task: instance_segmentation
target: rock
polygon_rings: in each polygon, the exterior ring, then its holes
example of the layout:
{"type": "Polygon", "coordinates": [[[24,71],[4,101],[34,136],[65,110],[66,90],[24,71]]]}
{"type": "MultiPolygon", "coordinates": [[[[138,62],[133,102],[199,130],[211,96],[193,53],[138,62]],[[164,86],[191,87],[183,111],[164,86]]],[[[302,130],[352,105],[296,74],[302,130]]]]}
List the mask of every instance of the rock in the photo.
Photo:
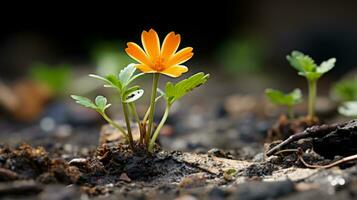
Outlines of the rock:
{"type": "Polygon", "coordinates": [[[252,160],[254,162],[263,162],[264,160],[264,153],[259,153],[257,154],[256,154],[252,160]]]}
{"type": "MultiPolygon", "coordinates": [[[[100,132],[99,144],[101,144],[113,142],[119,142],[124,140],[123,134],[119,131],[108,124],[104,125],[103,125],[100,132]]],[[[132,133],[134,141],[139,140],[140,136],[140,134],[139,130],[137,126],[133,126],[132,129],[132,133]]],[[[126,130],[125,125],[123,121],[118,121],[117,123],[123,127],[126,130]]]]}
{"type": "Polygon", "coordinates": [[[224,110],[229,114],[227,115],[233,118],[236,118],[250,112],[255,111],[256,111],[258,103],[258,101],[256,97],[245,95],[240,95],[236,94],[238,95],[234,95],[227,97],[227,98],[224,103],[224,110]]]}
{"type": "Polygon", "coordinates": [[[167,136],[173,136],[174,134],[174,128],[170,125],[164,125],[161,130],[160,133],[160,135],[167,136]]]}
{"type": "Polygon", "coordinates": [[[205,173],[199,172],[201,173],[197,173],[189,175],[182,179],[180,183],[179,184],[180,187],[185,188],[191,188],[203,186],[206,182],[206,178],[205,173]]]}
{"type": "Polygon", "coordinates": [[[197,200],[197,198],[191,195],[183,195],[181,196],[176,198],[175,200],[197,200]]]}
{"type": "Polygon", "coordinates": [[[211,198],[209,199],[220,200],[226,199],[229,194],[230,193],[228,193],[225,191],[217,187],[212,188],[209,192],[208,195],[211,198]]]}
{"type": "Polygon", "coordinates": [[[294,183],[289,180],[285,180],[287,181],[273,182],[257,182],[255,181],[242,184],[239,185],[235,193],[233,194],[234,198],[231,199],[234,199],[254,200],[263,199],[275,199],[279,197],[282,197],[289,194],[295,192],[294,183]]]}
{"type": "Polygon", "coordinates": [[[186,153],[182,153],[181,157],[180,155],[181,160],[189,164],[199,167],[199,168],[208,172],[212,174],[218,175],[225,171],[226,171],[233,168],[237,170],[238,171],[243,169],[249,166],[252,163],[245,161],[234,160],[223,158],[221,158],[204,154],[186,153]]]}
{"type": "Polygon", "coordinates": [[[69,165],[77,166],[81,166],[82,164],[82,166],[87,164],[88,162],[89,161],[85,158],[75,158],[68,162],[69,165]]]}
{"type": "Polygon", "coordinates": [[[39,184],[34,181],[13,181],[15,182],[5,183],[0,183],[0,196],[3,197],[9,195],[23,195],[21,196],[32,194],[36,194],[40,193],[43,189],[43,186],[39,184]]]}
{"type": "Polygon", "coordinates": [[[4,84],[0,82],[0,107],[7,111],[14,119],[21,121],[25,121],[30,122],[36,119],[40,116],[48,102],[53,96],[53,95],[48,87],[40,83],[25,79],[16,81],[13,85],[9,86],[4,84]]]}
{"type": "Polygon", "coordinates": [[[120,176],[119,180],[121,180],[127,182],[131,182],[131,180],[126,173],[122,173],[120,176]]]}
{"type": "Polygon", "coordinates": [[[273,171],[277,168],[273,165],[275,164],[267,163],[256,163],[258,164],[253,164],[246,168],[243,172],[243,176],[252,177],[256,177],[254,176],[260,177],[269,176],[267,175],[272,175],[273,171]]]}
{"type": "Polygon", "coordinates": [[[50,185],[52,186],[48,186],[40,193],[39,198],[41,200],[60,200],[77,199],[81,199],[81,195],[82,196],[78,187],[74,185],[67,186],[59,185],[50,185]]]}
{"type": "Polygon", "coordinates": [[[15,172],[5,168],[0,168],[0,181],[10,181],[15,180],[19,178],[19,175],[15,172]]]}
{"type": "Polygon", "coordinates": [[[222,150],[217,148],[213,148],[211,149],[207,152],[209,156],[210,155],[213,156],[226,158],[226,153],[222,150]]]}

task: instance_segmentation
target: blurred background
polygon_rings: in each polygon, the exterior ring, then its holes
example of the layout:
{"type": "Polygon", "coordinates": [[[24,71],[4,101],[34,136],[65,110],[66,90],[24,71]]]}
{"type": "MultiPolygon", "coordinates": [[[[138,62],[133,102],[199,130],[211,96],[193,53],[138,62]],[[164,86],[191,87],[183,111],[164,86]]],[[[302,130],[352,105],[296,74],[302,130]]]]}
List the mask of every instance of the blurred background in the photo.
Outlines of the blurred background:
{"type": "MultiPolygon", "coordinates": [[[[132,41],[140,44],[140,33],[153,27],[162,39],[170,30],[182,35],[181,47],[190,46],[194,48],[195,55],[187,64],[191,73],[203,71],[211,74],[211,78],[207,84],[193,93],[173,110],[172,117],[163,133],[163,143],[166,137],[180,137],[186,133],[206,134],[209,129],[213,134],[228,133],[229,137],[239,136],[250,140],[261,139],[257,131],[264,132],[271,122],[261,121],[254,121],[257,116],[264,119],[268,116],[276,115],[276,112],[264,112],[270,105],[265,106],[264,89],[270,87],[288,91],[298,87],[306,94],[306,80],[290,67],[285,57],[293,50],[299,50],[311,56],[318,63],[335,56],[337,60],[336,67],[319,81],[319,94],[322,98],[317,107],[323,111],[335,110],[335,104],[339,101],[351,100],[351,98],[333,92],[334,84],[347,79],[356,79],[357,49],[357,1],[313,1],[255,0],[251,1],[212,1],[198,2],[190,1],[142,2],[118,1],[114,3],[105,2],[67,3],[52,2],[45,4],[24,3],[4,6],[1,13],[0,52],[0,129],[7,142],[43,142],[44,135],[57,141],[77,141],[72,138],[83,138],[83,133],[92,139],[78,140],[85,145],[95,143],[102,122],[97,114],[73,104],[69,94],[78,94],[93,98],[99,94],[107,95],[114,105],[118,100],[113,92],[103,89],[101,83],[88,77],[89,73],[104,75],[117,72],[132,61],[124,52],[126,42],[132,41]],[[228,126],[225,121],[231,122],[228,126]]],[[[172,148],[186,148],[190,145],[209,146],[214,139],[203,144],[195,143],[195,138],[190,138],[191,144],[183,144],[184,138],[174,144],[170,144],[172,148]]],[[[139,111],[144,112],[148,101],[144,98],[138,105],[139,111]]],[[[121,119],[119,108],[113,107],[111,111],[114,118],[121,119]]],[[[146,91],[150,91],[150,78],[141,80],[146,91]]],[[[302,103],[300,113],[306,112],[302,103]]]]}

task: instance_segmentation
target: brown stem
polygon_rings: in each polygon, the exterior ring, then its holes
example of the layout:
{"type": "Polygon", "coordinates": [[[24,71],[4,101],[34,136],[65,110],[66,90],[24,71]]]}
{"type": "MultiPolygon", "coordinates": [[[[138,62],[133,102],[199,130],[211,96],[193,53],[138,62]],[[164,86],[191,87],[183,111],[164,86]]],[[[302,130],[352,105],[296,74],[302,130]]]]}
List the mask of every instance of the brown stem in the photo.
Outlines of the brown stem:
{"type": "Polygon", "coordinates": [[[357,154],[343,158],[339,160],[329,164],[325,165],[313,165],[309,164],[303,159],[302,154],[299,154],[299,159],[305,166],[309,168],[313,168],[326,169],[331,168],[338,165],[342,164],[346,162],[351,162],[349,161],[357,160],[357,154]]]}

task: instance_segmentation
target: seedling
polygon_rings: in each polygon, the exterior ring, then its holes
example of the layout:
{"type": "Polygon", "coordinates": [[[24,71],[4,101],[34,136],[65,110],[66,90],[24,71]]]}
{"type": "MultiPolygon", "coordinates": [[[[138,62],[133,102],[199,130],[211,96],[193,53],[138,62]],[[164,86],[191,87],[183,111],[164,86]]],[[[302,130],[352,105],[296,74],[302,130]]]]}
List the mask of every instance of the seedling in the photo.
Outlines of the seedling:
{"type": "Polygon", "coordinates": [[[357,101],[347,101],[349,102],[344,102],[338,109],[338,110],[340,114],[348,117],[355,118],[357,117],[357,101]]]}
{"type": "Polygon", "coordinates": [[[294,113],[293,108],[294,106],[302,101],[302,97],[301,90],[299,89],[295,89],[291,92],[286,94],[278,90],[270,89],[266,89],[265,93],[269,100],[274,104],[278,105],[287,106],[288,110],[288,114],[290,119],[293,119],[294,117],[294,113]]]}
{"type": "Polygon", "coordinates": [[[71,76],[72,74],[71,69],[69,65],[63,64],[55,66],[51,66],[43,63],[34,63],[30,68],[29,75],[31,79],[39,82],[44,84],[49,87],[50,90],[56,95],[63,95],[67,90],[68,92],[68,87],[71,80],[71,76]]]}
{"type": "Polygon", "coordinates": [[[357,76],[352,79],[348,79],[342,80],[334,84],[332,88],[331,94],[334,99],[340,102],[351,101],[356,101],[357,99],[357,76]]]}
{"type": "Polygon", "coordinates": [[[317,90],[317,80],[324,74],[329,71],[334,67],[336,60],[335,58],[331,58],[328,60],[323,62],[318,66],[311,57],[302,53],[298,51],[294,51],[291,53],[292,54],[287,56],[287,59],[293,67],[297,70],[299,75],[303,76],[307,79],[308,83],[309,92],[308,101],[308,117],[312,120],[315,116],[315,110],[317,90]]]}
{"type": "Polygon", "coordinates": [[[70,96],[78,103],[84,106],[95,110],[111,125],[120,131],[133,150],[135,144],[132,135],[130,117],[134,118],[138,124],[140,133],[140,140],[137,142],[147,147],[148,152],[152,153],[159,134],[168,117],[171,106],[189,92],[207,81],[210,76],[201,72],[194,75],[177,83],[167,82],[164,92],[159,89],[158,85],[160,73],[172,77],[179,77],[189,69],[181,64],[190,59],[193,55],[191,47],[187,47],[177,52],[180,42],[180,35],[173,32],[169,33],[164,40],[161,48],[158,35],[152,28],[149,32],[143,31],[141,38],[144,50],[137,44],[130,42],[125,50],[129,56],[136,60],[140,64],[130,64],[121,71],[118,76],[111,74],[104,77],[92,74],[89,76],[104,81],[106,87],[113,88],[118,92],[122,106],[123,113],[126,124],[126,130],[108,116],[105,111],[110,105],[105,97],[101,96],[97,96],[94,102],[87,98],[74,95],[70,96]],[[147,73],[153,73],[153,83],[150,102],[150,105],[143,119],[140,118],[136,110],[135,102],[144,95],[144,90],[140,86],[136,85],[132,86],[134,81],[147,73]],[[156,129],[154,130],[153,122],[156,102],[163,98],[166,103],[165,111],[156,129]],[[143,73],[134,73],[138,69],[143,73]]]}

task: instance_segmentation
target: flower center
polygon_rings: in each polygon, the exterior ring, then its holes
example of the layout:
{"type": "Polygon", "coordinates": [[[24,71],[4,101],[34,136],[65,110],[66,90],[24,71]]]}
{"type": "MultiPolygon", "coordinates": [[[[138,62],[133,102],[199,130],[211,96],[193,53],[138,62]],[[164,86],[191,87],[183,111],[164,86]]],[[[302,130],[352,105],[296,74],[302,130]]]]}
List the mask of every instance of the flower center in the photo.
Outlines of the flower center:
{"type": "Polygon", "coordinates": [[[163,71],[165,68],[164,61],[164,57],[163,59],[160,55],[158,58],[156,58],[153,64],[153,68],[158,71],[163,71]]]}

